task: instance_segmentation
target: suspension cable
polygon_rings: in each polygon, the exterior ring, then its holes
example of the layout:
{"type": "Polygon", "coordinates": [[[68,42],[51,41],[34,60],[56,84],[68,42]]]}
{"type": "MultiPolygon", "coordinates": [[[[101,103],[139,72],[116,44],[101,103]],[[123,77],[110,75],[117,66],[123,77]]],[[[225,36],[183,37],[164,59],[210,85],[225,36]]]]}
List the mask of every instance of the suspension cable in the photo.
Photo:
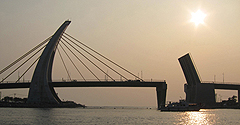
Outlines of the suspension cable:
{"type": "MultiPolygon", "coordinates": [[[[97,60],[110,69],[119,75],[127,80],[129,80],[127,78],[115,70],[111,67],[109,66],[105,63],[99,59],[95,56],[93,55],[83,48],[68,38],[66,36],[66,38],[77,46],[84,51],[97,60]]],[[[109,76],[107,73],[105,74],[108,76],[109,76]]]]}
{"type": "Polygon", "coordinates": [[[39,50],[36,52],[30,57],[26,60],[19,66],[9,74],[3,79],[2,80],[0,83],[1,83],[11,75],[21,67],[33,57],[45,47],[47,45],[44,46],[39,50]]]}
{"type": "Polygon", "coordinates": [[[6,67],[0,71],[0,75],[1,74],[7,70],[20,61],[27,56],[40,47],[48,41],[49,41],[52,36],[51,36],[39,44],[29,51],[13,62],[6,67]]]}
{"type": "Polygon", "coordinates": [[[75,38],[66,33],[64,33],[63,36],[66,37],[64,34],[65,34],[71,38],[78,42],[84,46],[97,54],[107,60],[115,65],[125,71],[137,78],[143,81],[144,81],[144,80],[140,78],[126,69],[114,62],[101,54],[88,46],[83,43],[75,38]]]}
{"type": "Polygon", "coordinates": [[[28,67],[28,68],[18,79],[15,83],[19,82],[19,81],[26,73],[27,72],[28,72],[31,67],[39,60],[40,56],[28,67]]]}
{"type": "MultiPolygon", "coordinates": [[[[90,68],[88,68],[88,67],[76,54],[63,42],[62,42],[66,48],[68,48],[69,51],[82,63],[86,69],[88,69],[89,72],[96,78],[100,81],[100,79],[92,72],[90,68]]],[[[62,39],[65,41],[63,38],[62,39]]]]}
{"type": "MultiPolygon", "coordinates": [[[[68,42],[66,41],[71,47],[72,47],[80,54],[91,63],[102,72],[109,77],[114,81],[115,81],[113,78],[106,73],[98,66],[87,57],[83,54],[81,52],[68,42]]],[[[63,38],[62,38],[62,39],[66,40],[63,38]]]]}
{"type": "MultiPolygon", "coordinates": [[[[75,68],[83,79],[85,81],[86,81],[84,77],[75,64],[65,50],[62,46],[63,45],[59,44],[61,48],[67,56],[68,58],[74,66],[75,68]]],[[[60,42],[62,42],[61,39],[60,42]]]]}
{"type": "Polygon", "coordinates": [[[72,81],[69,73],[65,63],[63,59],[59,49],[57,48],[59,54],[63,64],[67,73],[70,80],[71,81],[72,81]]]}

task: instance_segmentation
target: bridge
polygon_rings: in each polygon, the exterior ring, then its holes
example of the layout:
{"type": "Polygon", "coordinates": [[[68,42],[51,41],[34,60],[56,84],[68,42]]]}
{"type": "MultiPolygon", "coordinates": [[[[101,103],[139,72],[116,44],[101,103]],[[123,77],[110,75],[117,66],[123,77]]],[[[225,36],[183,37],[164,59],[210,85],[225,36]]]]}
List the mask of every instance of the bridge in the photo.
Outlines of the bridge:
{"type": "Polygon", "coordinates": [[[0,89],[26,88],[30,88],[29,89],[27,104],[60,104],[62,102],[55,92],[54,87],[155,87],[157,96],[157,107],[160,108],[165,105],[166,99],[166,95],[167,85],[165,81],[152,82],[147,82],[140,78],[136,75],[101,54],[65,32],[71,21],[65,21],[53,35],[20,57],[12,63],[7,66],[0,71],[0,75],[4,73],[23,59],[27,58],[24,62],[4,77],[0,83],[0,89]],[[52,71],[53,63],[56,51],[59,53],[62,62],[70,80],[68,81],[63,80],[59,82],[54,82],[52,79],[52,71]],[[8,78],[20,68],[36,55],[38,52],[42,51],[41,55],[34,60],[33,62],[18,79],[14,82],[6,82],[5,80],[8,78]],[[61,48],[66,55],[72,64],[76,69],[83,81],[72,80],[70,74],[64,61],[62,55],[59,50],[61,48]],[[67,50],[77,59],[88,72],[98,80],[94,81],[87,81],[82,72],[78,69],[76,64],[74,62],[66,52],[67,50]],[[108,78],[112,81],[107,80],[101,82],[100,78],[89,68],[91,67],[84,63],[82,57],[86,60],[105,75],[108,78]],[[32,80],[29,82],[20,82],[20,79],[34,66],[37,61],[36,67],[32,76],[32,80]],[[99,58],[101,57],[119,69],[132,76],[135,77],[135,80],[131,80],[108,64],[99,58]],[[120,81],[115,80],[108,72],[105,72],[98,64],[103,65],[116,74],[121,77],[120,81]],[[85,51],[84,52],[89,55],[94,59],[98,61],[97,63],[93,61],[79,50],[85,51]],[[73,50],[82,56],[80,57],[73,52],[73,50]],[[59,49],[58,45],[61,47],[59,49]],[[91,51],[92,53],[88,52],[91,51]],[[99,57],[95,56],[98,55],[99,57]]]}
{"type": "Polygon", "coordinates": [[[184,86],[184,90],[186,94],[186,100],[189,102],[195,102],[210,105],[210,106],[215,104],[216,103],[215,94],[215,89],[233,90],[237,90],[238,92],[238,103],[240,99],[240,85],[238,84],[226,84],[222,83],[206,82],[202,82],[202,80],[201,80],[196,67],[189,53],[186,54],[178,59],[181,66],[187,82],[184,86]]]}

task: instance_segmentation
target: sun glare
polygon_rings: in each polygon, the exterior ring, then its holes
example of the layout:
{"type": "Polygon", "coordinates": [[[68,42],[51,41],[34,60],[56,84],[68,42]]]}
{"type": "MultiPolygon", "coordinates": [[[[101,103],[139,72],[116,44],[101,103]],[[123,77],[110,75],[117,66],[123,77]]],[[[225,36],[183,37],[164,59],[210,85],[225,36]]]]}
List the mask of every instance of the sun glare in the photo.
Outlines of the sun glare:
{"type": "Polygon", "coordinates": [[[192,17],[190,21],[194,23],[195,23],[196,27],[197,26],[200,24],[204,24],[204,18],[206,17],[206,13],[205,15],[201,10],[196,11],[198,12],[192,13],[191,12],[192,17]]]}

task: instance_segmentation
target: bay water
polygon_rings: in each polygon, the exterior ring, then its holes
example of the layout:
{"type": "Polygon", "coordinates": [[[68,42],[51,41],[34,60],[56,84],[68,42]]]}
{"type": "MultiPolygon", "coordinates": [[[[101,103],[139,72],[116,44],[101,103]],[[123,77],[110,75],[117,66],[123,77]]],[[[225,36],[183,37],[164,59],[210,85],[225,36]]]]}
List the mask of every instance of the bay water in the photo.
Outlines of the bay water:
{"type": "Polygon", "coordinates": [[[175,124],[180,125],[195,124],[210,125],[214,124],[221,125],[235,125],[240,124],[240,109],[202,109],[197,112],[162,112],[154,108],[140,107],[88,107],[86,108],[0,108],[0,124],[5,125],[155,125],[168,124],[170,125],[175,124]]]}

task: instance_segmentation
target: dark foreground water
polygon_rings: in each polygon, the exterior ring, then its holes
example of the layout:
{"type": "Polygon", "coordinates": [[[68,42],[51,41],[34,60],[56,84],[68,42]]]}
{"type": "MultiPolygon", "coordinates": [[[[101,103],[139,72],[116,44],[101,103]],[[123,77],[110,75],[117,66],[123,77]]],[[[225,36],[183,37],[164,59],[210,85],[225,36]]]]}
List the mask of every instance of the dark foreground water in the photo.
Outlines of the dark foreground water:
{"type": "Polygon", "coordinates": [[[232,125],[240,124],[240,109],[202,109],[198,112],[161,112],[155,109],[130,107],[117,107],[115,110],[113,107],[109,107],[97,108],[91,107],[86,109],[78,108],[0,108],[0,124],[7,125],[7,124],[16,125],[27,125],[31,124],[38,125],[60,125],[64,124],[69,125],[73,124],[76,125],[99,125],[114,124],[118,125],[127,124],[135,125],[162,124],[201,124],[205,125],[208,124],[212,125],[213,124],[225,125],[234,124],[232,125]]]}

